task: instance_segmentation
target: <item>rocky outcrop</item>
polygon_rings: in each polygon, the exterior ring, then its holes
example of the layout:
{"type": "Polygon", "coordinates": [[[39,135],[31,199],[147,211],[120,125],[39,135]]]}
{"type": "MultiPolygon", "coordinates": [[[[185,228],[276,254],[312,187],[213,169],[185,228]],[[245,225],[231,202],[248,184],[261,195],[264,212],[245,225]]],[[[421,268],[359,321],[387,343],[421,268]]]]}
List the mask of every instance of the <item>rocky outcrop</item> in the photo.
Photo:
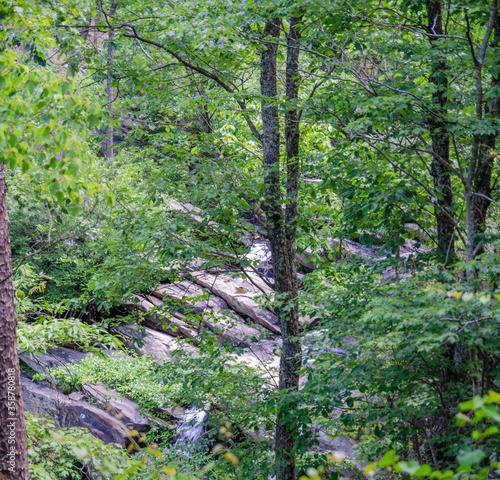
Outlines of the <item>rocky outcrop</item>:
{"type": "MultiPolygon", "coordinates": [[[[45,384],[32,382],[25,374],[22,374],[23,400],[25,409],[35,415],[49,418],[53,420],[57,428],[80,427],[87,428],[92,434],[106,443],[116,443],[125,448],[131,441],[126,431],[125,425],[134,426],[135,424],[130,417],[119,420],[112,414],[98,407],[88,403],[84,394],[77,392],[67,395],[45,384]]],[[[144,429],[145,425],[142,420],[137,426],[144,429]]]]}
{"type": "Polygon", "coordinates": [[[89,399],[91,404],[99,407],[105,410],[115,417],[120,419],[120,424],[130,430],[136,430],[139,432],[147,432],[150,428],[151,418],[141,413],[138,404],[131,400],[123,396],[115,390],[107,389],[103,382],[85,384],[82,388],[86,398],[89,399]]]}
{"type": "Polygon", "coordinates": [[[229,309],[227,303],[222,299],[211,294],[197,285],[186,280],[170,284],[161,285],[151,292],[155,296],[163,300],[167,299],[177,303],[179,305],[184,307],[189,311],[193,313],[203,313],[210,309],[216,312],[229,309]]]}
{"type": "Polygon", "coordinates": [[[122,305],[130,311],[138,310],[140,312],[144,313],[144,323],[149,327],[163,332],[175,337],[182,336],[189,338],[193,338],[197,335],[198,331],[193,327],[173,316],[160,311],[152,302],[140,295],[133,295],[130,299],[125,301],[122,305]]]}
{"type": "MultiPolygon", "coordinates": [[[[31,413],[53,419],[58,428],[71,427],[79,427],[88,428],[92,434],[107,443],[117,443],[124,447],[131,442],[126,429],[141,432],[147,432],[150,428],[151,418],[142,414],[137,404],[130,399],[120,396],[119,392],[106,389],[103,383],[93,384],[87,384],[83,386],[84,394],[76,392],[67,395],[44,382],[35,384],[23,371],[22,378],[24,408],[31,413]]],[[[21,360],[39,373],[47,373],[50,368],[80,363],[87,354],[66,348],[60,347],[49,350],[43,354],[34,354],[30,357],[25,353],[21,354],[21,360]]],[[[111,351],[103,353],[110,355],[124,355],[120,352],[111,351]]]]}
{"type": "Polygon", "coordinates": [[[68,348],[60,347],[48,350],[46,353],[41,353],[29,355],[28,353],[24,352],[19,355],[19,359],[35,371],[39,373],[46,373],[48,369],[63,366],[69,363],[74,364],[80,363],[85,357],[86,353],[79,352],[68,348]]]}
{"type": "Polygon", "coordinates": [[[281,334],[278,318],[273,312],[258,305],[254,298],[264,293],[268,294],[272,294],[273,290],[263,282],[256,279],[250,280],[246,278],[236,277],[232,277],[227,274],[215,274],[204,272],[192,272],[193,281],[197,284],[210,290],[213,294],[218,296],[225,300],[230,307],[240,314],[248,317],[257,323],[274,333],[281,334]]]}
{"type": "Polygon", "coordinates": [[[152,292],[155,296],[182,308],[185,314],[182,319],[188,323],[193,323],[197,326],[201,325],[213,332],[221,343],[229,341],[238,346],[247,346],[251,343],[251,339],[260,335],[259,330],[245,323],[243,319],[230,309],[225,300],[212,294],[194,283],[185,280],[171,284],[161,285],[152,292]]]}
{"type": "Polygon", "coordinates": [[[158,362],[163,363],[164,359],[175,358],[174,351],[182,350],[194,355],[199,356],[199,349],[187,343],[183,343],[176,337],[147,327],[134,324],[122,324],[114,329],[125,339],[127,346],[131,347],[140,355],[152,355],[158,362]]]}

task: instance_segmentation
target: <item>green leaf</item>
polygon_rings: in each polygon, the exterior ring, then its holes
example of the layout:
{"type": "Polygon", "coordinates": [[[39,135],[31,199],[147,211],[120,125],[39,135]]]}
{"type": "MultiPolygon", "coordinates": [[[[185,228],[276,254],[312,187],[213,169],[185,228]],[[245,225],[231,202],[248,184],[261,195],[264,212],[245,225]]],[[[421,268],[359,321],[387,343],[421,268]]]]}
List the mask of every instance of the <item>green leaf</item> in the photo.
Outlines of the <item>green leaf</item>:
{"type": "Polygon", "coordinates": [[[480,449],[475,449],[477,450],[462,453],[457,456],[457,460],[461,466],[474,465],[480,463],[486,456],[485,452],[480,449]]]}

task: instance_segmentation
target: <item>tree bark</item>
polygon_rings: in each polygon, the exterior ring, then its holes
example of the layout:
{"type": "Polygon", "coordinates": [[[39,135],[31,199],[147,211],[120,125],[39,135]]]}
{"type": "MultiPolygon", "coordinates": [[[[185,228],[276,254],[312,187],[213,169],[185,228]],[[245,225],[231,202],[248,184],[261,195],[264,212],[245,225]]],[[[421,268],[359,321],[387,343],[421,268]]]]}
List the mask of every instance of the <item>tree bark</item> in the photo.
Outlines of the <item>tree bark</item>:
{"type": "MultiPolygon", "coordinates": [[[[109,108],[109,115],[111,120],[113,110],[112,106],[113,100],[112,75],[113,59],[113,43],[114,33],[111,27],[108,34],[107,57],[107,69],[106,92],[109,108]]],[[[113,126],[110,121],[106,130],[106,156],[108,164],[112,166],[114,161],[113,136],[113,126]]],[[[116,0],[113,0],[109,15],[112,16],[115,14],[117,6],[116,0]]]]}
{"type": "Polygon", "coordinates": [[[471,207],[473,210],[472,220],[473,224],[472,228],[473,234],[471,238],[470,256],[476,256],[484,252],[484,248],[481,242],[481,237],[485,232],[487,213],[491,203],[492,187],[491,183],[497,135],[498,121],[500,110],[500,17],[498,10],[496,14],[492,47],[494,50],[494,58],[497,60],[492,64],[490,91],[485,106],[485,114],[491,121],[494,131],[483,135],[479,135],[475,138],[477,154],[477,167],[473,183],[473,191],[482,195],[473,195],[471,199],[471,207]]]}
{"type": "Polygon", "coordinates": [[[27,448],[27,430],[22,395],[22,391],[16,335],[17,317],[14,304],[14,291],[12,279],[12,263],[10,242],[9,221],[7,206],[7,190],[4,165],[0,163],[0,329],[1,333],[0,338],[0,478],[11,480],[22,480],[29,479],[29,470],[27,448]]]}
{"type": "MultiPolygon", "coordinates": [[[[277,303],[276,311],[279,318],[283,341],[279,380],[280,398],[277,409],[276,432],[276,467],[278,480],[296,480],[295,454],[294,449],[298,431],[293,427],[296,396],[298,390],[301,361],[301,349],[299,333],[298,311],[297,270],[295,257],[296,247],[297,204],[299,174],[298,152],[299,144],[298,114],[294,106],[288,107],[286,115],[287,167],[287,195],[285,213],[282,207],[283,202],[280,185],[280,139],[278,110],[275,103],[277,96],[277,55],[280,32],[280,19],[273,19],[266,23],[264,34],[265,39],[261,59],[262,122],[263,126],[262,141],[263,147],[265,200],[264,205],[271,248],[277,303]]],[[[289,37],[287,53],[286,90],[288,100],[296,100],[298,92],[298,35],[294,28],[298,20],[293,18],[289,37]]]]}
{"type": "Polygon", "coordinates": [[[453,193],[451,183],[450,172],[443,162],[450,163],[449,149],[450,145],[449,135],[446,130],[446,117],[447,113],[446,102],[446,95],[448,87],[447,68],[445,60],[439,57],[439,53],[436,43],[443,34],[442,7],[441,0],[426,0],[428,23],[429,40],[437,58],[434,63],[430,77],[430,81],[435,85],[436,89],[433,96],[434,115],[430,117],[429,124],[433,154],[431,166],[431,170],[436,198],[435,205],[435,214],[437,229],[437,251],[444,254],[453,253],[455,248],[454,243],[455,226],[453,208],[453,193]]]}

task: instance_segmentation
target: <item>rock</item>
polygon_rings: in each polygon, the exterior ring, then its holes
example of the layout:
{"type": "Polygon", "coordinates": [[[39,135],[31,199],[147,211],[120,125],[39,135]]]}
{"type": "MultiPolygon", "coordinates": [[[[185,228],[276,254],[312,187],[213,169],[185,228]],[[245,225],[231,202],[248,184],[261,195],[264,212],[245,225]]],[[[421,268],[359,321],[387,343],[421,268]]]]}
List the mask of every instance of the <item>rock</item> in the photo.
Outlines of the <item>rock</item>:
{"type": "Polygon", "coordinates": [[[225,310],[229,309],[228,305],[222,298],[215,296],[193,283],[185,280],[171,284],[162,285],[154,290],[151,294],[163,300],[168,299],[186,308],[193,313],[204,313],[209,309],[214,311],[225,310]]]}
{"type": "Polygon", "coordinates": [[[250,318],[274,333],[280,334],[281,332],[277,316],[272,312],[259,306],[253,298],[264,293],[271,293],[274,291],[263,282],[256,279],[249,280],[238,277],[233,278],[226,274],[215,275],[210,273],[200,272],[192,272],[193,280],[198,284],[210,290],[211,292],[225,300],[235,311],[250,318]]]}
{"type": "Polygon", "coordinates": [[[178,350],[185,351],[193,355],[198,356],[199,352],[198,348],[186,343],[182,343],[174,336],[145,327],[134,324],[122,324],[114,329],[125,338],[128,346],[134,348],[139,355],[150,355],[156,358],[161,362],[162,359],[175,357],[174,352],[178,350]]]}
{"type": "Polygon", "coordinates": [[[25,352],[19,354],[19,358],[27,365],[38,373],[46,373],[48,369],[63,366],[67,364],[76,364],[81,362],[87,354],[63,347],[58,347],[47,351],[46,353],[32,354],[31,357],[25,352]]]}
{"type": "Polygon", "coordinates": [[[197,334],[197,330],[184,322],[172,316],[159,311],[155,305],[141,295],[132,295],[130,299],[125,301],[122,305],[130,311],[137,310],[146,314],[144,317],[146,326],[158,330],[173,336],[184,336],[190,338],[194,338],[197,334]]]}
{"type": "Polygon", "coordinates": [[[169,208],[175,212],[188,214],[197,222],[201,223],[203,219],[200,215],[202,212],[201,208],[196,207],[189,203],[181,203],[173,199],[168,199],[167,201],[169,208]]]}
{"type": "Polygon", "coordinates": [[[212,331],[217,337],[220,342],[230,341],[236,346],[246,347],[252,344],[252,338],[257,338],[261,335],[259,330],[246,324],[236,313],[228,311],[210,312],[202,313],[202,325],[212,331]]]}
{"type": "Polygon", "coordinates": [[[183,307],[184,310],[200,317],[191,319],[194,321],[189,322],[189,315],[180,317],[179,313],[174,315],[187,323],[200,324],[213,332],[217,335],[218,340],[222,342],[229,341],[238,346],[246,346],[250,344],[252,337],[258,337],[260,334],[259,330],[246,324],[236,313],[229,310],[229,306],[222,298],[215,296],[210,292],[191,282],[184,280],[184,281],[166,285],[161,285],[152,293],[164,300],[168,299],[183,307]]]}
{"type": "Polygon", "coordinates": [[[122,422],[109,413],[87,402],[84,395],[78,392],[67,395],[46,385],[35,383],[22,373],[23,400],[25,409],[29,412],[38,416],[43,416],[53,420],[57,428],[81,427],[86,428],[95,436],[105,443],[116,443],[126,448],[130,441],[122,422]]]}
{"type": "Polygon", "coordinates": [[[184,322],[172,316],[163,314],[161,316],[155,317],[152,316],[146,317],[145,324],[149,327],[155,330],[166,333],[173,336],[183,336],[187,338],[195,338],[198,333],[198,329],[196,329],[184,322]]]}
{"type": "MultiPolygon", "coordinates": [[[[313,425],[313,436],[318,444],[312,446],[307,450],[322,453],[332,452],[335,454],[339,455],[339,459],[344,457],[352,463],[353,467],[341,469],[341,476],[347,478],[356,478],[362,473],[364,468],[368,465],[368,462],[361,462],[358,458],[356,452],[356,443],[352,438],[347,435],[339,434],[335,432],[327,433],[321,429],[318,425],[313,425]]],[[[363,474],[361,478],[365,478],[363,474]]]]}
{"type": "Polygon", "coordinates": [[[302,265],[306,270],[306,271],[311,272],[319,267],[318,266],[318,265],[314,263],[311,259],[311,258],[314,253],[319,253],[317,252],[313,252],[312,248],[311,247],[307,247],[306,249],[299,253],[298,251],[296,254],[296,259],[298,264],[302,265]]]}
{"type": "Polygon", "coordinates": [[[141,413],[138,404],[131,400],[123,396],[117,391],[107,389],[103,382],[85,384],[82,389],[87,398],[91,399],[92,403],[106,410],[116,417],[120,418],[120,422],[129,430],[136,430],[139,432],[145,432],[149,431],[151,418],[141,413]]]}

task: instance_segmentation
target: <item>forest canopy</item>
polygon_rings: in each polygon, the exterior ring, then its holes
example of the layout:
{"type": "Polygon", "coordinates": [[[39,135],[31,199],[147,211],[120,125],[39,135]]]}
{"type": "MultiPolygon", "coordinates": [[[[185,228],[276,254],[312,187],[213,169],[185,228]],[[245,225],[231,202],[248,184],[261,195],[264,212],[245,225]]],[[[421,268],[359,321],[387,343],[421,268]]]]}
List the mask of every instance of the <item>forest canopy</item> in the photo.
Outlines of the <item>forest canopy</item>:
{"type": "Polygon", "coordinates": [[[11,480],[148,479],[280,480],[381,478],[500,479],[500,239],[499,221],[500,7],[497,0],[237,0],[80,0],[4,0],[0,6],[0,478],[11,480]]]}

